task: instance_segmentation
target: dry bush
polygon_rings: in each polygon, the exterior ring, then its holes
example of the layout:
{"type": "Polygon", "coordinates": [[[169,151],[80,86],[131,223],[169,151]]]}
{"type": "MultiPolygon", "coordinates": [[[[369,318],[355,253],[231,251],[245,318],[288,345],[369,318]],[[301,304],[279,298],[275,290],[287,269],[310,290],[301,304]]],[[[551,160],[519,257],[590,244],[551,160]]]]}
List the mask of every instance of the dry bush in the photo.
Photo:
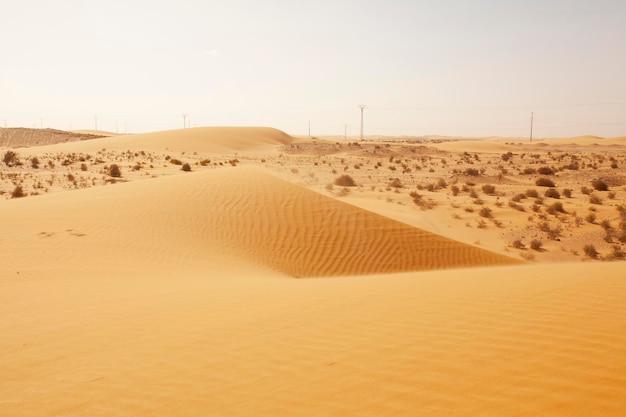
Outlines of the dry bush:
{"type": "Polygon", "coordinates": [[[482,186],[482,189],[485,194],[491,195],[495,194],[496,187],[492,185],[488,184],[486,184],[482,186]]]}
{"type": "Polygon", "coordinates": [[[594,224],[596,220],[596,214],[592,212],[590,214],[589,212],[585,218],[585,220],[589,223],[594,224]]]}
{"type": "Polygon", "coordinates": [[[583,247],[583,250],[588,257],[595,259],[597,258],[599,253],[597,251],[593,244],[588,244],[583,247]]]}
{"type": "Polygon", "coordinates": [[[533,198],[538,198],[539,196],[537,190],[533,189],[528,189],[525,191],[525,195],[528,197],[533,198]]]}
{"type": "Polygon", "coordinates": [[[604,181],[600,179],[597,179],[592,182],[592,184],[593,188],[598,191],[608,191],[608,186],[604,181]]]}
{"type": "Polygon", "coordinates": [[[589,201],[591,204],[602,205],[602,199],[598,196],[594,194],[591,194],[589,197],[589,201]]]}
{"type": "Polygon", "coordinates": [[[525,209],[522,205],[515,203],[512,199],[510,202],[509,200],[508,206],[519,211],[525,212],[525,209]]]}
{"type": "Polygon", "coordinates": [[[403,188],[403,185],[400,179],[398,178],[392,178],[388,185],[389,187],[398,188],[403,188]]]}
{"type": "Polygon", "coordinates": [[[17,185],[12,192],[11,195],[12,198],[19,198],[24,197],[26,196],[21,185],[17,185]]]}
{"type": "Polygon", "coordinates": [[[118,165],[116,164],[112,164],[109,168],[108,172],[111,177],[118,178],[122,176],[121,171],[118,165]]]}
{"type": "Polygon", "coordinates": [[[181,169],[186,172],[190,172],[191,171],[191,167],[189,163],[185,163],[183,164],[181,169]]]}
{"type": "Polygon", "coordinates": [[[356,186],[356,184],[352,177],[348,175],[343,175],[335,179],[334,184],[339,186],[348,187],[352,187],[356,186]]]}
{"type": "Polygon", "coordinates": [[[531,175],[536,173],[536,169],[531,167],[527,167],[523,170],[523,174],[527,175],[531,175]]]}
{"type": "Polygon", "coordinates": [[[584,186],[582,187],[581,188],[581,193],[585,195],[589,195],[591,192],[592,191],[588,188],[584,186]]]}
{"type": "Polygon", "coordinates": [[[541,250],[543,245],[541,241],[536,239],[533,239],[530,244],[530,248],[536,251],[537,251],[541,250]]]}
{"type": "Polygon", "coordinates": [[[479,170],[475,168],[467,168],[466,170],[465,168],[464,174],[468,176],[479,176],[480,174],[479,170]]]}
{"type": "Polygon", "coordinates": [[[565,211],[562,203],[560,202],[554,202],[553,204],[549,206],[546,210],[549,214],[555,215],[557,213],[565,213],[565,211]]]}
{"type": "Polygon", "coordinates": [[[567,198],[571,198],[572,192],[572,191],[573,190],[565,188],[567,189],[563,189],[563,196],[567,198]]]}
{"type": "Polygon", "coordinates": [[[492,217],[492,211],[491,209],[487,207],[483,207],[479,212],[479,214],[481,217],[490,218],[492,217]]]}
{"type": "Polygon", "coordinates": [[[21,164],[19,160],[19,155],[15,152],[11,150],[7,150],[4,155],[3,158],[3,162],[9,167],[10,167],[21,164]]]}
{"type": "Polygon", "coordinates": [[[457,196],[460,191],[458,186],[454,185],[453,184],[450,188],[451,191],[453,196],[457,196]]]}
{"type": "Polygon", "coordinates": [[[517,249],[523,249],[526,247],[520,239],[515,239],[511,244],[511,246],[517,249]]]}
{"type": "Polygon", "coordinates": [[[543,177],[541,177],[537,179],[535,183],[537,186],[548,187],[555,187],[555,184],[551,179],[543,177]]]}
{"type": "Polygon", "coordinates": [[[553,169],[547,166],[544,166],[537,169],[537,173],[541,174],[542,175],[553,175],[554,173],[553,169]]]}
{"type": "Polygon", "coordinates": [[[409,194],[415,204],[423,210],[431,209],[435,207],[436,203],[433,201],[429,199],[424,198],[424,197],[415,191],[413,191],[409,194]]]}
{"type": "Polygon", "coordinates": [[[550,198],[559,199],[560,197],[560,193],[554,188],[549,188],[544,194],[544,196],[550,198]]]}

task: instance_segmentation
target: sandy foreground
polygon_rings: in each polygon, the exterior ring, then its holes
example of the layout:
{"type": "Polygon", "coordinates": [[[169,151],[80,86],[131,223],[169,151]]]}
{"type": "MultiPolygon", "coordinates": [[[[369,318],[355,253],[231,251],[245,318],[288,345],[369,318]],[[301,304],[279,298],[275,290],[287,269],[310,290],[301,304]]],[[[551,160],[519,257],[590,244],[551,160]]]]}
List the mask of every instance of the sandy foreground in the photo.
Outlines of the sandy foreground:
{"type": "MultiPolygon", "coordinates": [[[[510,150],[521,164],[521,153],[541,153],[540,160],[577,149],[579,160],[602,154],[607,164],[612,155],[621,166],[623,138],[597,145],[598,138],[575,138],[523,149],[509,141],[450,143],[415,145],[400,159],[412,169],[402,175],[382,169],[402,153],[394,147],[349,149],[332,141],[312,144],[266,128],[214,128],[106,138],[17,150],[24,162],[36,155],[42,165],[2,167],[6,196],[18,181],[31,196],[0,201],[0,370],[0,416],[279,416],[486,416],[619,416],[626,408],[626,264],[598,259],[619,259],[619,207],[626,193],[619,184],[621,172],[609,169],[613,197],[593,208],[598,221],[576,224],[574,210],[588,209],[587,195],[577,192],[565,204],[565,213],[549,214],[545,202],[537,215],[524,200],[525,212],[497,203],[533,185],[530,178],[507,175],[498,182],[488,170],[472,182],[497,185],[500,196],[480,192],[481,205],[472,197],[415,187],[441,177],[453,181],[440,162],[468,151],[479,153],[484,165],[510,150]],[[551,226],[563,224],[558,240],[548,240],[528,224],[533,212],[551,226]],[[527,245],[531,233],[545,241],[541,252],[508,245],[517,236],[527,245]],[[345,172],[355,177],[357,186],[348,188],[326,185],[345,172]],[[114,185],[104,167],[115,162],[123,168],[114,185]],[[412,204],[409,190],[417,190],[434,207],[412,204]],[[601,249],[597,259],[581,254],[585,241],[601,249]],[[604,218],[610,223],[612,243],[602,239],[604,218]],[[171,159],[191,162],[191,172],[183,172],[171,159]],[[475,213],[484,205],[493,209],[490,218],[475,213]],[[388,187],[389,177],[403,181],[403,188],[388,187]],[[434,156],[438,170],[429,171],[427,156],[434,156]],[[424,166],[419,175],[407,154],[424,166]]],[[[563,170],[556,180],[573,189],[582,169],[568,177],[563,170]]]]}

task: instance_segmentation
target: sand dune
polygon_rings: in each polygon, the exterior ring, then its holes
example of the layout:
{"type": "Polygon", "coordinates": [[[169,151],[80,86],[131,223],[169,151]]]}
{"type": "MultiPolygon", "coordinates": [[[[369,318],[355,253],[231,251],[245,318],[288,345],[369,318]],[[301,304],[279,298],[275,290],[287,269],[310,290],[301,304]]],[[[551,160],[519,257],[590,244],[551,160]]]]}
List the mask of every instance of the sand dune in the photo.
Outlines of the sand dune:
{"type": "Polygon", "coordinates": [[[382,416],[480,415],[485,416],[618,416],[626,407],[626,311],[623,304],[626,288],[621,264],[575,264],[485,268],[317,280],[260,279],[254,276],[221,276],[208,269],[203,272],[174,269],[168,272],[122,274],[110,268],[100,274],[76,276],[69,265],[64,272],[49,276],[4,278],[0,283],[0,320],[1,414],[14,417],[40,415],[89,416],[195,416],[218,415],[241,416],[382,416]]]}
{"type": "Polygon", "coordinates": [[[169,258],[173,264],[182,262],[196,264],[206,262],[207,252],[228,252],[235,256],[299,277],[362,274],[519,263],[519,261],[429,233],[321,195],[264,173],[259,169],[240,167],[130,183],[45,196],[35,199],[13,200],[6,203],[3,216],[9,224],[18,224],[18,218],[31,217],[31,221],[15,230],[6,231],[12,236],[12,246],[6,249],[10,259],[19,259],[24,252],[30,257],[36,254],[26,248],[39,248],[36,252],[37,259],[20,259],[14,268],[51,265],[55,260],[83,267],[107,265],[111,262],[139,268],[142,263],[153,263],[155,255],[163,260],[169,258]],[[46,209],[46,217],[36,215],[43,205],[46,209]]]}
{"type": "Polygon", "coordinates": [[[172,130],[133,135],[124,135],[104,138],[72,145],[58,145],[51,147],[43,146],[33,150],[40,152],[94,152],[104,148],[111,150],[134,150],[155,151],[214,152],[229,152],[263,150],[273,149],[278,145],[291,143],[292,139],[289,135],[279,130],[265,127],[201,127],[195,128],[172,130]]]}

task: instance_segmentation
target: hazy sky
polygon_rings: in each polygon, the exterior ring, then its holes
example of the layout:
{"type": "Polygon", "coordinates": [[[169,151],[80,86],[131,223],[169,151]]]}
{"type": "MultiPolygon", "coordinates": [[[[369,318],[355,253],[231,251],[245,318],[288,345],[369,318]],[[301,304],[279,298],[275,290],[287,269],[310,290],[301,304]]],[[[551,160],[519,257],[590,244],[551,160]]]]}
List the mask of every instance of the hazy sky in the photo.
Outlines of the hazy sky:
{"type": "Polygon", "coordinates": [[[0,28],[0,121],[1,125],[65,129],[94,128],[96,114],[100,130],[138,132],[183,127],[183,113],[188,114],[191,126],[230,125],[260,125],[276,127],[292,134],[307,134],[310,119],[312,135],[342,134],[347,123],[349,136],[359,134],[360,112],[356,105],[365,104],[365,134],[403,135],[528,136],[530,113],[535,111],[534,128],[536,137],[580,135],[626,136],[626,1],[622,0],[406,0],[373,1],[205,0],[4,0],[0,28]]]}

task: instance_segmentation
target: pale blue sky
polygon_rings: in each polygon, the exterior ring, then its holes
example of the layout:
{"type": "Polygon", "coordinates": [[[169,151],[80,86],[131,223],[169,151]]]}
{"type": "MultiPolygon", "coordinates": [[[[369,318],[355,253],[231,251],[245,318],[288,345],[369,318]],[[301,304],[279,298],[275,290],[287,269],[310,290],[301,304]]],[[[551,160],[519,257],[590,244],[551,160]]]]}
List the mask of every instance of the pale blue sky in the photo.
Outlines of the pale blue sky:
{"type": "Polygon", "coordinates": [[[359,135],[359,104],[365,104],[365,134],[402,135],[527,136],[531,111],[535,111],[535,136],[546,137],[592,134],[609,137],[626,135],[626,2],[622,0],[434,1],[396,1],[178,0],[23,0],[3,4],[0,28],[0,121],[1,125],[67,129],[92,128],[97,114],[99,129],[138,132],[183,127],[182,113],[188,113],[191,126],[230,125],[266,125],[294,134],[306,134],[310,119],[312,135],[342,134],[347,123],[349,135],[359,135]]]}

